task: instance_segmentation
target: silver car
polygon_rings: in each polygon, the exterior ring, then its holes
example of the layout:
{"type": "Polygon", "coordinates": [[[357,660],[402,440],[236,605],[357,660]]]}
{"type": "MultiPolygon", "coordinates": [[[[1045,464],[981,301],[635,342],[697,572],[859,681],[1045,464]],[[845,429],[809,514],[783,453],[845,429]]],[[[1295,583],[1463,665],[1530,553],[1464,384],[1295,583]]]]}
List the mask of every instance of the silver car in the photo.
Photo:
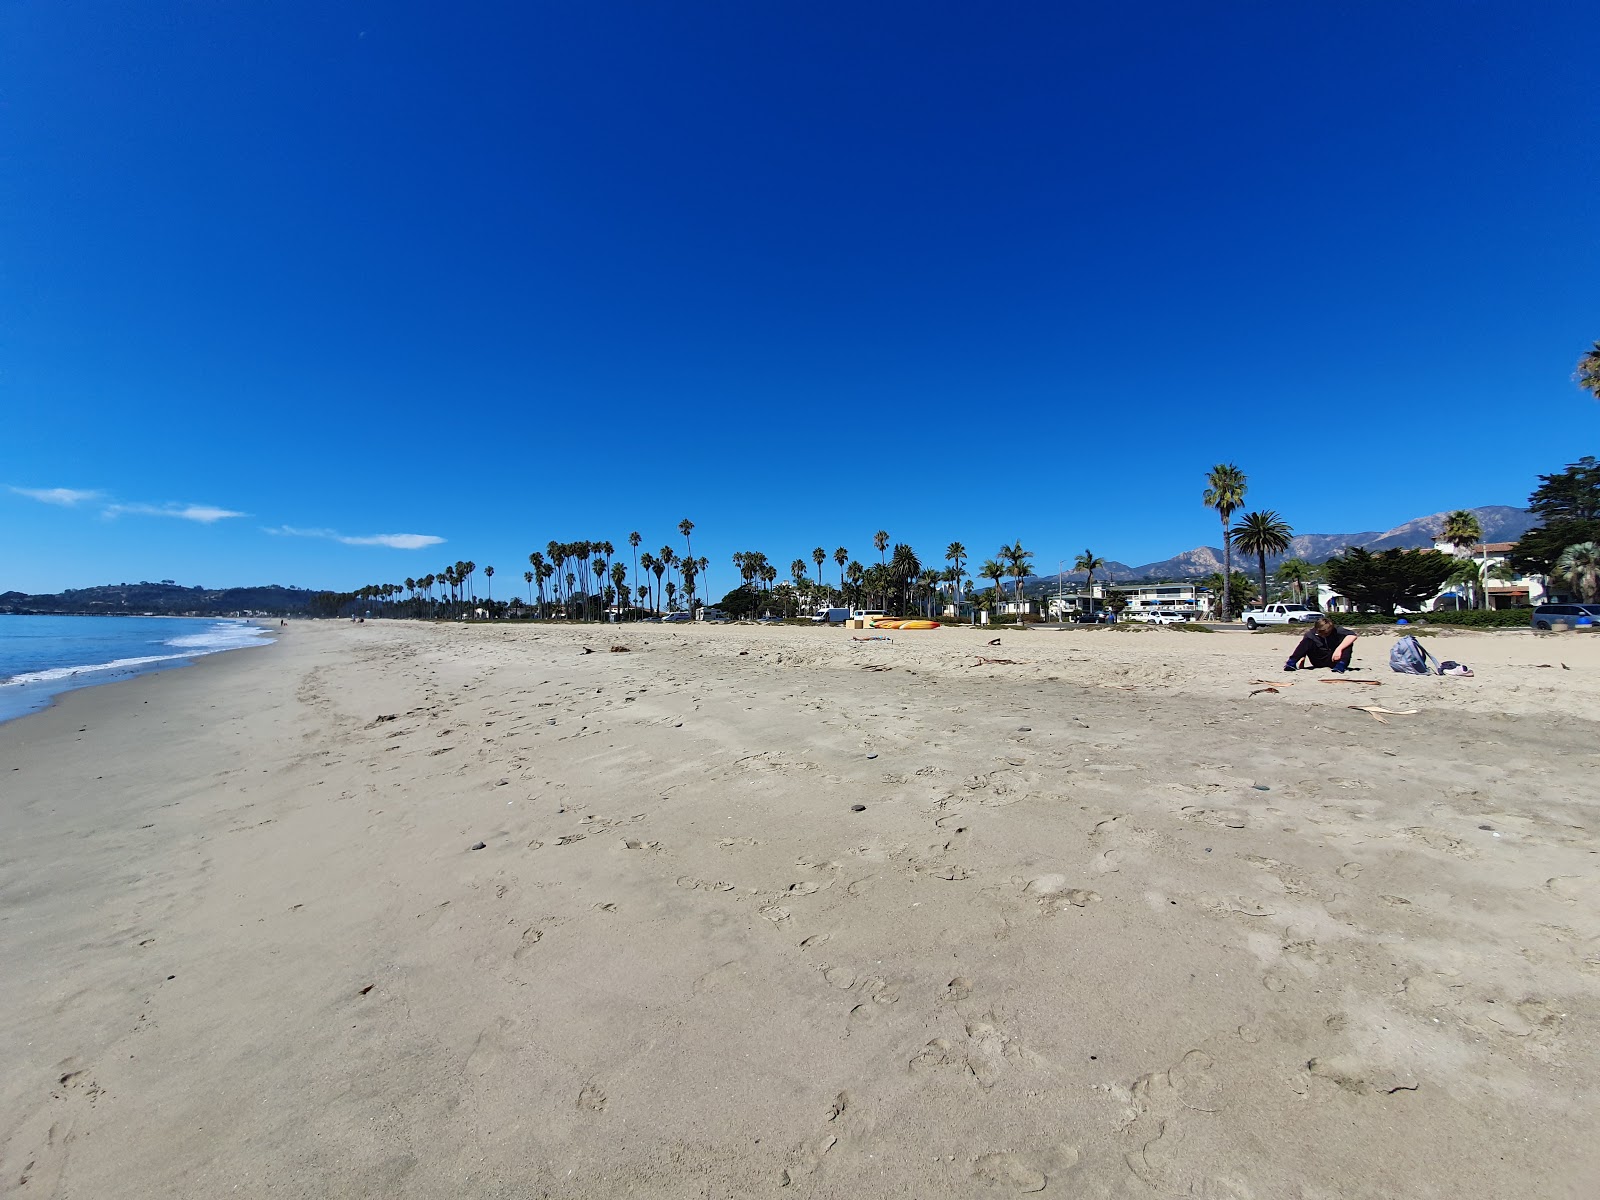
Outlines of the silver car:
{"type": "Polygon", "coordinates": [[[1588,616],[1592,621],[1600,622],[1600,604],[1543,604],[1533,610],[1531,626],[1534,630],[1549,631],[1556,622],[1575,626],[1581,617],[1588,616]]]}

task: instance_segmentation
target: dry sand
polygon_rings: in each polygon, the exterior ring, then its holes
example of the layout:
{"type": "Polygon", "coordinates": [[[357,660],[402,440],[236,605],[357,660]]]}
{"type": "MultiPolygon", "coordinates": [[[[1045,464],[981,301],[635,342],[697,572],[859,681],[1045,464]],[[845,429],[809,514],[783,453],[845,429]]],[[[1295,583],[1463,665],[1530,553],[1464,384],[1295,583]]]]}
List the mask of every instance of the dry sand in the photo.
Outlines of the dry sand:
{"type": "Polygon", "coordinates": [[[26,1197],[395,1196],[927,1197],[1546,1198],[1596,1195],[1600,844],[1593,778],[1600,765],[1600,636],[1466,635],[1435,645],[1479,670],[1473,681],[1392,676],[1382,635],[1360,648],[1375,688],[1282,674],[1279,635],[1096,630],[987,634],[946,630],[860,644],[839,630],[644,627],[561,630],[378,623],[294,624],[276,647],[67,696],[52,710],[0,727],[0,1192],[26,1197]],[[1383,724],[1347,704],[1419,710],[1383,724]],[[1294,686],[1251,697],[1253,678],[1294,686]]]}

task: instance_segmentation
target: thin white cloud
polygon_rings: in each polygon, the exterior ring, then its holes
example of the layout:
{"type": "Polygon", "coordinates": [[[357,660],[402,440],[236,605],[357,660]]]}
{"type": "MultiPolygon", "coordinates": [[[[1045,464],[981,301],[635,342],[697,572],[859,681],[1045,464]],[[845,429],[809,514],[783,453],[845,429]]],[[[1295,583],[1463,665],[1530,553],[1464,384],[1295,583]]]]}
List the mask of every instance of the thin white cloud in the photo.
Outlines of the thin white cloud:
{"type": "Polygon", "coordinates": [[[56,487],[40,489],[10,486],[9,490],[15,493],[44,503],[67,507],[98,499],[102,493],[98,491],[56,487]]]}
{"type": "Polygon", "coordinates": [[[326,539],[353,546],[379,546],[404,550],[414,550],[444,543],[445,539],[434,535],[407,533],[378,534],[367,536],[347,536],[330,529],[305,529],[287,526],[265,528],[265,532],[278,536],[308,537],[326,539]]]}
{"type": "Polygon", "coordinates": [[[104,516],[114,517],[126,514],[171,517],[205,524],[209,524],[225,519],[241,517],[247,514],[210,505],[196,504],[181,504],[173,502],[162,505],[139,503],[113,503],[104,510],[104,516]]]}

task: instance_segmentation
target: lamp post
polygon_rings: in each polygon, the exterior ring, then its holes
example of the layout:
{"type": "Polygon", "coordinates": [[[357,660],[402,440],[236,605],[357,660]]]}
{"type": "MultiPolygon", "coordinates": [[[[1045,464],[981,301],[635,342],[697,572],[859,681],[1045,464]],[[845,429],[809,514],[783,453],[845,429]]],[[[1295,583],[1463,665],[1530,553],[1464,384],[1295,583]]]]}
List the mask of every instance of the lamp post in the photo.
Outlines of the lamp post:
{"type": "Polygon", "coordinates": [[[1064,614],[1064,559],[1058,561],[1058,600],[1057,621],[1062,622],[1064,614]]]}

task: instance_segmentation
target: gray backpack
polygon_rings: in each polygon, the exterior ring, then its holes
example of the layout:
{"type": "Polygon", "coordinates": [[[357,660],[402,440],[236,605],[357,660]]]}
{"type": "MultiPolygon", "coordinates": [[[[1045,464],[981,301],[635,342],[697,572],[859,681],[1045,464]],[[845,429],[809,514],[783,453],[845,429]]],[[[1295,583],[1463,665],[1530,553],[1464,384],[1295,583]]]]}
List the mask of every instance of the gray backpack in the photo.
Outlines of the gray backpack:
{"type": "Polygon", "coordinates": [[[1409,635],[1397,639],[1390,652],[1390,666],[1394,672],[1418,675],[1442,674],[1437,661],[1426,649],[1415,636],[1409,635]]]}

